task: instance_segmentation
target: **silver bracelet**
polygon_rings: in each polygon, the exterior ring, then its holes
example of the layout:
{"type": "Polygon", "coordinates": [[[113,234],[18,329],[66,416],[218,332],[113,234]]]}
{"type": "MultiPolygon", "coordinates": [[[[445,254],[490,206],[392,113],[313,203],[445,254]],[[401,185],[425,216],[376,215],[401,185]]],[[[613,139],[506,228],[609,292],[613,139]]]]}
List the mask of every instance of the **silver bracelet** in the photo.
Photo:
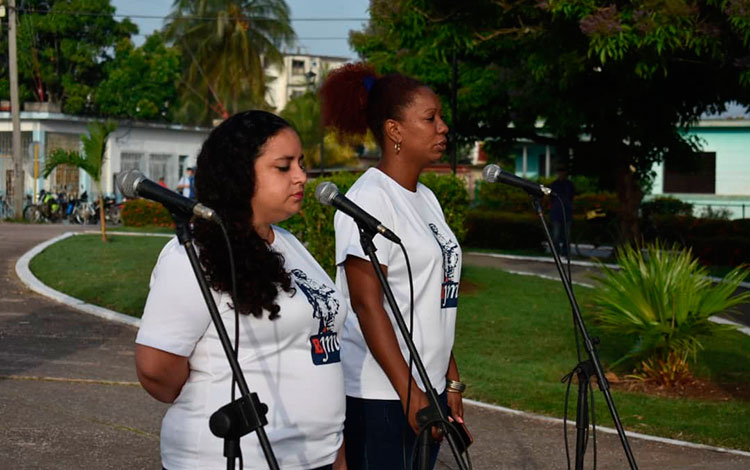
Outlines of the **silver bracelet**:
{"type": "Polygon", "coordinates": [[[464,392],[466,388],[466,384],[464,382],[451,380],[452,379],[446,379],[446,388],[448,392],[451,392],[460,393],[464,392]]]}

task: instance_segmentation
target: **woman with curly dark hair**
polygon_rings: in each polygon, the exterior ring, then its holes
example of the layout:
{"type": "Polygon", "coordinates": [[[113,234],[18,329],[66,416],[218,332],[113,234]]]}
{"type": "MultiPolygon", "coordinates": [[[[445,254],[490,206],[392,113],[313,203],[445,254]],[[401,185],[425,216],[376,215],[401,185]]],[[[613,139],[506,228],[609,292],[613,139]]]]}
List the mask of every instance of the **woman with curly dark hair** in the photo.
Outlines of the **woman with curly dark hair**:
{"type": "MultiPolygon", "coordinates": [[[[227,331],[234,331],[238,318],[239,334],[238,358],[249,385],[269,407],[266,430],[281,469],[331,469],[341,447],[345,402],[338,336],[346,314],[342,297],[335,291],[333,282],[294,235],[274,225],[296,214],[301,207],[306,176],[300,138],[286,121],[265,111],[249,111],[232,116],[211,132],[199,154],[196,175],[197,201],[215,210],[227,226],[236,262],[238,299],[232,300],[228,253],[220,229],[211,222],[196,220],[193,228],[199,256],[227,331]]],[[[163,249],[152,274],[150,290],[136,342],[136,368],[140,382],[154,398],[171,404],[163,420],[161,435],[162,465],[168,470],[226,468],[222,440],[212,435],[207,424],[211,414],[229,401],[232,374],[183,247],[173,238],[163,249]]],[[[267,468],[266,461],[254,433],[241,440],[245,469],[267,468]]]]}
{"type": "MultiPolygon", "coordinates": [[[[433,91],[416,79],[400,74],[379,77],[365,64],[352,64],[333,71],[321,88],[323,123],[346,133],[363,134],[369,128],[383,153],[378,166],[367,170],[347,192],[349,198],[400,236],[409,256],[414,277],[414,324],[412,336],[433,386],[452,410],[452,419],[463,424],[462,392],[464,388],[452,353],[461,266],[461,250],[433,193],[417,179],[428,165],[439,160],[446,147],[448,128],[442,118],[440,101],[433,91]]],[[[351,218],[339,213],[335,216],[337,284],[352,310],[346,319],[342,343],[347,405],[345,427],[346,456],[349,469],[391,470],[404,468],[404,460],[409,461],[417,430],[416,413],[429,404],[419,377],[410,374],[407,349],[391,313],[374,270],[360,245],[358,228],[351,218]]],[[[373,241],[395,298],[408,323],[411,301],[406,260],[399,247],[377,235],[373,241]]],[[[438,453],[435,445],[430,459],[433,466],[438,453]]]]}

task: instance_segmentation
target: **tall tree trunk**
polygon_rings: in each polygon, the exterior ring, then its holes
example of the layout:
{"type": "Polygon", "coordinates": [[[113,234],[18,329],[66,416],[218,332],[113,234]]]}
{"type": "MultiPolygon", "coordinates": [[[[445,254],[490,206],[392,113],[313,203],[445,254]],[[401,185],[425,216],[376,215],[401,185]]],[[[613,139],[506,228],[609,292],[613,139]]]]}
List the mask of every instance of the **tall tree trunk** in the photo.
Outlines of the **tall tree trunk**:
{"type": "Polygon", "coordinates": [[[638,210],[643,197],[643,193],[634,169],[627,163],[618,166],[616,176],[616,191],[620,204],[619,212],[620,224],[620,237],[619,244],[636,241],[638,241],[640,237],[638,210]]]}
{"type": "Polygon", "coordinates": [[[99,194],[99,203],[100,221],[101,233],[103,242],[107,242],[106,223],[105,211],[103,191],[101,181],[97,181],[97,183],[99,194]]]}

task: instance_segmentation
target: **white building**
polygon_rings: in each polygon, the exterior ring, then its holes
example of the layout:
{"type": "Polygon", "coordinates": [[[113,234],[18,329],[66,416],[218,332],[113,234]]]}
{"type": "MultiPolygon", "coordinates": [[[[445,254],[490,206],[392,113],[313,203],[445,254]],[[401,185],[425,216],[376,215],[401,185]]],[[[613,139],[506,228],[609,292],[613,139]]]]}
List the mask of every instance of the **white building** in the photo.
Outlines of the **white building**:
{"type": "MultiPolygon", "coordinates": [[[[188,167],[195,165],[198,153],[210,129],[169,124],[122,121],[108,139],[105,165],[101,181],[106,194],[115,194],[114,181],[117,173],[124,170],[136,168],[155,181],[163,176],[169,188],[175,188],[179,179],[188,167]]],[[[96,193],[96,186],[84,171],[61,165],[46,180],[41,176],[46,156],[56,149],[71,150],[81,150],[80,137],[87,133],[87,126],[93,119],[52,112],[21,112],[22,149],[24,161],[25,192],[28,196],[42,189],[55,192],[66,192],[73,196],[88,190],[89,195],[96,193]],[[38,144],[38,150],[34,152],[34,143],[38,144]]],[[[13,168],[12,153],[12,125],[10,113],[0,111],[0,194],[6,194],[13,168]]]]}
{"type": "Polygon", "coordinates": [[[307,91],[317,87],[326,73],[350,61],[351,59],[344,57],[325,56],[306,54],[298,53],[285,53],[283,62],[283,66],[273,65],[264,68],[267,82],[266,101],[278,112],[282,111],[289,100],[303,94],[307,91]]]}

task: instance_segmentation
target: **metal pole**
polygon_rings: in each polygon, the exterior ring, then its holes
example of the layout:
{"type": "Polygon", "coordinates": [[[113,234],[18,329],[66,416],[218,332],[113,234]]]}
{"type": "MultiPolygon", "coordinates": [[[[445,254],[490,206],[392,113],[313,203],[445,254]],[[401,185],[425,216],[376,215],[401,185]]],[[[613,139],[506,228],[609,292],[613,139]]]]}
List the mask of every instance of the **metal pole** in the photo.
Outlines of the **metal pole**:
{"type": "Polygon", "coordinates": [[[9,62],[11,109],[12,123],[12,152],[14,167],[11,182],[11,186],[13,193],[13,202],[16,215],[22,214],[23,208],[24,186],[23,164],[21,146],[20,107],[18,85],[17,48],[17,41],[16,0],[9,0],[9,62]]]}

